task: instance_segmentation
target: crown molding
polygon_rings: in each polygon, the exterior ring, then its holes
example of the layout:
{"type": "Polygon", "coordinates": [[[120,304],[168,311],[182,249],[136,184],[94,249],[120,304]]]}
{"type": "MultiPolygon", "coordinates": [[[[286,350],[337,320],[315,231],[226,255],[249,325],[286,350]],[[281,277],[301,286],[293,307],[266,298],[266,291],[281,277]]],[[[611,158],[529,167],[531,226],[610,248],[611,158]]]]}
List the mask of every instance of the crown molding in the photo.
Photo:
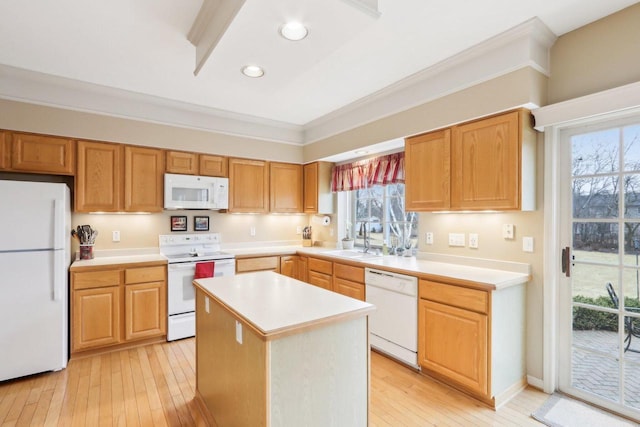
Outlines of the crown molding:
{"type": "Polygon", "coordinates": [[[548,76],[550,71],[550,48],[557,38],[539,18],[533,18],[511,29],[428,68],[305,125],[305,144],[309,144],[395,114],[525,67],[530,67],[548,76]]]}
{"type": "Polygon", "coordinates": [[[136,120],[163,124],[224,134],[296,145],[303,144],[303,126],[249,116],[164,98],[152,96],[22,69],[0,64],[0,98],[16,101],[136,120]]]}
{"type": "Polygon", "coordinates": [[[0,98],[60,108],[200,130],[236,136],[296,145],[309,144],[406,110],[522,68],[531,67],[546,75],[549,73],[549,49],[557,37],[538,19],[534,18],[516,27],[357,101],[302,126],[167,99],[22,69],[0,64],[0,98]]]}

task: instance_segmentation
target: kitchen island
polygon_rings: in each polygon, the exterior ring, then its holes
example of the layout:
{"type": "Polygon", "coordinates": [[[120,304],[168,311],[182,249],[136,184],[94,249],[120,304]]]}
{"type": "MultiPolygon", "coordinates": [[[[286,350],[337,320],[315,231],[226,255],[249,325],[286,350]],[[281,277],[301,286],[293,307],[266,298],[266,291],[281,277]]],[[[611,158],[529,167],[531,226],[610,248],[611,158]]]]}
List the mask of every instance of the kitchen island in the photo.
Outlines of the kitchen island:
{"type": "Polygon", "coordinates": [[[219,426],[239,425],[264,426],[272,425],[313,426],[339,425],[364,426],[368,424],[369,365],[368,314],[376,309],[373,305],[313,286],[273,272],[257,272],[233,276],[194,280],[196,295],[196,400],[208,419],[219,426]]]}

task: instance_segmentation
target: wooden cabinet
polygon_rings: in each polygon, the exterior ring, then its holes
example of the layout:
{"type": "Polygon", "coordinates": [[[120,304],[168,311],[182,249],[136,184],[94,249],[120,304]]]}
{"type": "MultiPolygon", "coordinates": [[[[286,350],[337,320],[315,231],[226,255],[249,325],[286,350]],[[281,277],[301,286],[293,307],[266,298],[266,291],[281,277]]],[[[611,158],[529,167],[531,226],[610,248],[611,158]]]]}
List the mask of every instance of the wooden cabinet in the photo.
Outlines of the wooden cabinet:
{"type": "Polygon", "coordinates": [[[159,212],[163,210],[163,199],[164,193],[163,189],[164,163],[164,158],[162,150],[158,149],[129,146],[125,146],[124,151],[124,210],[128,212],[159,212]]]}
{"type": "Polygon", "coordinates": [[[297,279],[304,282],[308,282],[308,257],[306,256],[299,255],[298,258],[297,275],[297,279]]]}
{"type": "Polygon", "coordinates": [[[321,287],[328,290],[333,290],[333,262],[313,257],[309,257],[308,260],[307,282],[313,285],[321,287]]]}
{"type": "Polygon", "coordinates": [[[304,191],[303,206],[304,213],[319,214],[329,214],[333,213],[333,195],[331,192],[331,175],[332,163],[326,162],[316,162],[304,165],[303,170],[304,191]]]}
{"type": "Polygon", "coordinates": [[[303,195],[303,170],[302,165],[286,163],[271,162],[269,165],[270,171],[270,190],[269,194],[270,204],[270,212],[279,213],[303,213],[302,203],[303,195]]]}
{"type": "Polygon", "coordinates": [[[229,161],[229,212],[250,213],[268,213],[269,209],[269,174],[268,163],[264,161],[232,158],[229,161]]]}
{"type": "Polygon", "coordinates": [[[334,291],[350,297],[364,301],[365,297],[364,271],[364,267],[363,267],[333,262],[333,289],[334,291]]]}
{"type": "Polygon", "coordinates": [[[258,271],[271,271],[280,272],[280,256],[266,256],[264,257],[238,258],[236,260],[236,273],[244,273],[258,271]]]}
{"type": "Polygon", "coordinates": [[[75,212],[114,212],[121,211],[123,207],[122,200],[122,167],[123,145],[85,141],[77,141],[77,170],[75,182],[75,212]]]}
{"type": "MultiPolygon", "coordinates": [[[[75,144],[72,139],[27,133],[10,132],[10,154],[8,140],[5,144],[6,155],[10,155],[11,162],[5,166],[12,171],[32,173],[67,175],[74,175],[76,166],[75,153],[75,144]]],[[[8,131],[5,138],[9,137],[8,131]]]]}
{"type": "Polygon", "coordinates": [[[119,346],[146,339],[163,338],[166,334],[167,311],[166,264],[140,267],[121,265],[71,269],[71,354],[87,351],[119,346]]]}
{"type": "Polygon", "coordinates": [[[421,279],[419,283],[418,326],[418,361],[424,373],[433,375],[475,396],[493,406],[497,406],[526,385],[524,356],[525,342],[525,292],[524,285],[509,287],[503,290],[484,290],[421,279]]]}
{"type": "Polygon", "coordinates": [[[132,340],[157,336],[166,334],[167,313],[166,304],[166,272],[164,266],[156,267],[132,268],[125,270],[125,316],[124,320],[125,330],[125,340],[132,340]]]}
{"type": "Polygon", "coordinates": [[[224,177],[228,177],[228,160],[226,157],[214,155],[203,154],[199,154],[199,174],[205,176],[224,177]]]}
{"type": "Polygon", "coordinates": [[[166,151],[166,172],[170,173],[207,176],[223,177],[227,177],[227,158],[222,156],[186,152],[176,151],[166,151]]]}
{"type": "Polygon", "coordinates": [[[446,209],[450,208],[450,153],[451,131],[447,129],[409,138],[405,142],[405,161],[406,165],[405,184],[405,211],[417,211],[446,209]]]}
{"type": "Polygon", "coordinates": [[[78,155],[78,168],[75,183],[75,211],[80,212],[160,212],[163,208],[163,187],[164,159],[162,150],[98,142],[78,141],[77,147],[78,155]]]}
{"type": "Polygon", "coordinates": [[[0,170],[8,169],[10,164],[10,154],[9,137],[9,133],[5,131],[0,131],[0,170]]]}
{"type": "Polygon", "coordinates": [[[451,128],[407,138],[405,145],[406,165],[406,209],[415,211],[446,210],[535,210],[535,158],[536,132],[532,129],[531,116],[528,111],[521,109],[458,125],[451,128]]]}
{"type": "Polygon", "coordinates": [[[194,153],[175,151],[166,151],[165,155],[166,157],[166,167],[165,171],[168,173],[180,174],[199,175],[198,154],[194,153]]]}
{"type": "Polygon", "coordinates": [[[281,274],[289,277],[298,279],[298,256],[293,255],[289,256],[280,256],[280,265],[279,270],[281,274]]]}

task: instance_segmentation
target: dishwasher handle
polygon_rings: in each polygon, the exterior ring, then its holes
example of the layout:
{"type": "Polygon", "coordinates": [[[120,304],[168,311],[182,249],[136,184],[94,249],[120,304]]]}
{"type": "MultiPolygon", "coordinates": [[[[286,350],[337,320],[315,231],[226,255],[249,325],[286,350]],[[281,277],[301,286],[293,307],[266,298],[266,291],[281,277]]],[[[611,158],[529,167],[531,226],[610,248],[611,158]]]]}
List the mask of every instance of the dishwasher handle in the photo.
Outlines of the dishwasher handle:
{"type": "Polygon", "coordinates": [[[408,276],[365,268],[365,287],[374,287],[391,291],[411,296],[417,296],[418,291],[417,278],[413,276],[408,276]]]}

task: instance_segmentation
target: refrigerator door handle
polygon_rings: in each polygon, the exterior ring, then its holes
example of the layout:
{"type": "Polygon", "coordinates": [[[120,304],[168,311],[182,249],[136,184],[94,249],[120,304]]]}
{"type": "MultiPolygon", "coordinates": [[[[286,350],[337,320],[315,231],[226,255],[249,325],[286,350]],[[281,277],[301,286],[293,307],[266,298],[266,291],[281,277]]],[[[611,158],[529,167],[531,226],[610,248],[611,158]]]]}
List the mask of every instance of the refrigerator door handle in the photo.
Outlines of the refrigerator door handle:
{"type": "Polygon", "coordinates": [[[64,249],[66,245],[64,243],[64,237],[66,233],[65,226],[65,206],[62,200],[58,199],[54,199],[54,236],[53,249],[64,249]]]}
{"type": "Polygon", "coordinates": [[[53,301],[62,301],[62,296],[63,288],[66,282],[65,278],[66,272],[64,266],[64,262],[65,250],[53,250],[54,266],[53,271],[53,301]]]}

